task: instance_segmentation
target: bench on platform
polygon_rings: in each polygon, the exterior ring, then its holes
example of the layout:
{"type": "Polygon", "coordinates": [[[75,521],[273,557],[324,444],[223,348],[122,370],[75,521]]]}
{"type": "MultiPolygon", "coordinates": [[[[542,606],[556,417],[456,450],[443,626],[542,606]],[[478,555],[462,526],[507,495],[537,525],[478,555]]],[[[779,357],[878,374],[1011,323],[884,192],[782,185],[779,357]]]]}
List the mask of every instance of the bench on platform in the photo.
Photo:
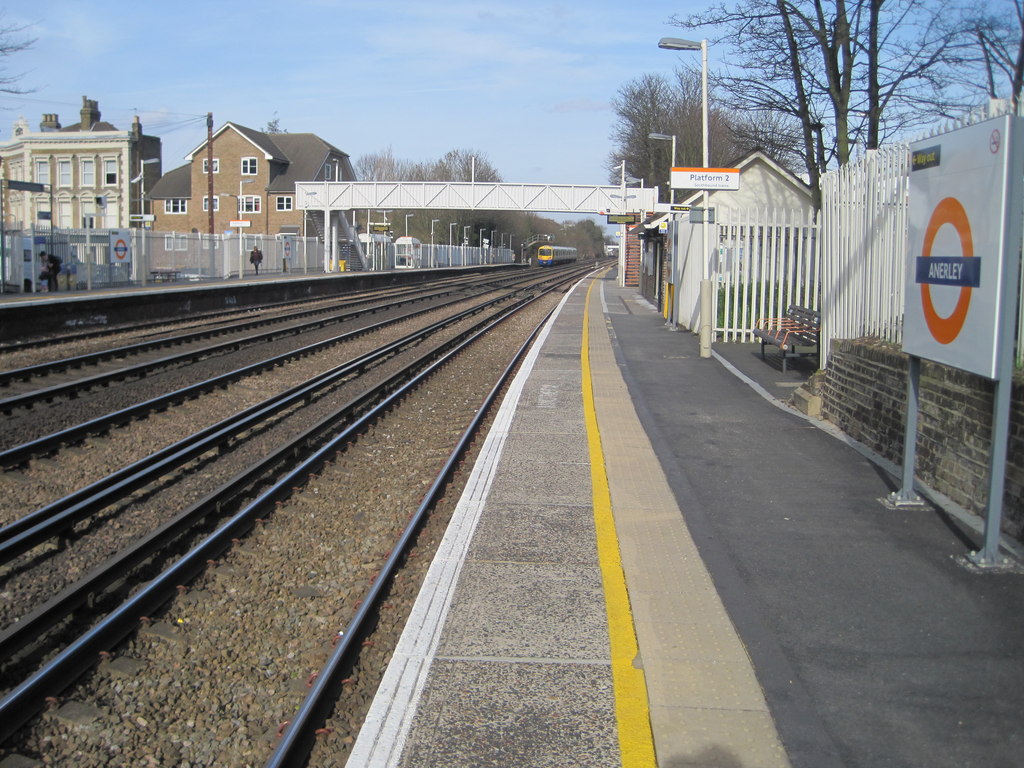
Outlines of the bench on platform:
{"type": "Polygon", "coordinates": [[[169,269],[155,269],[150,272],[152,282],[162,282],[177,281],[180,276],[179,270],[169,269]]]}
{"type": "Polygon", "coordinates": [[[818,356],[819,350],[820,312],[796,305],[790,305],[784,317],[761,319],[753,331],[754,336],[761,340],[762,359],[765,359],[765,346],[770,343],[780,348],[782,356],[782,372],[786,371],[787,359],[811,355],[818,356]],[[813,346],[813,350],[806,349],[813,346]]]}

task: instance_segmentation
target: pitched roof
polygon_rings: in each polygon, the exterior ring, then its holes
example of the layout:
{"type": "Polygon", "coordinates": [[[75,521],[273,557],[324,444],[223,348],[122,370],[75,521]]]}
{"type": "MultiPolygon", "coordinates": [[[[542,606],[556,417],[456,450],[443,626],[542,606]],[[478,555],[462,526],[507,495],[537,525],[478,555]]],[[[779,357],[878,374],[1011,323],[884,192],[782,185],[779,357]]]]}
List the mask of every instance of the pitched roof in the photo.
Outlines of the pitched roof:
{"type": "Polygon", "coordinates": [[[333,154],[347,159],[348,155],[312,133],[284,133],[274,135],[274,141],[287,157],[287,164],[282,166],[272,166],[268,191],[294,191],[296,181],[309,181],[317,178],[325,161],[333,154]]]}
{"type": "Polygon", "coordinates": [[[191,198],[191,164],[186,164],[164,174],[155,184],[148,195],[153,199],[191,198]]]}
{"type": "MultiPolygon", "coordinates": [[[[331,155],[342,158],[342,176],[352,177],[349,155],[312,133],[295,133],[267,134],[229,122],[221,130],[214,134],[214,139],[226,129],[234,130],[263,152],[269,163],[270,180],[266,188],[268,192],[285,193],[294,193],[296,182],[313,180],[319,176],[325,162],[331,155]]],[[[165,174],[154,186],[150,194],[153,199],[191,198],[191,162],[165,174]]],[[[190,160],[205,146],[205,142],[187,156],[190,160]]]]}
{"type": "Polygon", "coordinates": [[[93,123],[88,129],[83,129],[79,123],[78,123],[59,129],[59,132],[84,132],[107,131],[120,131],[117,127],[106,121],[100,121],[93,123]]]}

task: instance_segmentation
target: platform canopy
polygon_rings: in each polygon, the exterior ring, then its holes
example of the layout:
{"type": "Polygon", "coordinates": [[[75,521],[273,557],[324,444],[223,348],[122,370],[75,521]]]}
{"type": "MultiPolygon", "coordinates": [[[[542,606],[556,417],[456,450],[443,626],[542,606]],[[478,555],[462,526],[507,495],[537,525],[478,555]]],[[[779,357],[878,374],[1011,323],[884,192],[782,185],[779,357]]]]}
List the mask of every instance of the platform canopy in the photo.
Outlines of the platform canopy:
{"type": "Polygon", "coordinates": [[[636,213],[653,210],[657,199],[657,188],[478,182],[297,182],[296,187],[296,207],[300,209],[332,211],[358,209],[435,209],[520,211],[529,212],[605,214],[610,213],[636,213]]]}

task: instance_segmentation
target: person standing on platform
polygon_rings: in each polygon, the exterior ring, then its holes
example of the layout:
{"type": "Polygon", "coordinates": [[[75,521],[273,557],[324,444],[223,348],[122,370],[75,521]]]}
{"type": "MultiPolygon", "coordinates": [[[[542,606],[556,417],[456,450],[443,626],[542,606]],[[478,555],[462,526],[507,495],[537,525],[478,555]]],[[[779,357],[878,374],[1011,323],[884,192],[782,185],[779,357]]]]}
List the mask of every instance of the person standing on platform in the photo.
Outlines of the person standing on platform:
{"type": "Polygon", "coordinates": [[[57,277],[61,270],[61,260],[54,254],[51,253],[47,255],[48,271],[48,290],[52,292],[58,291],[58,281],[57,277]]]}
{"type": "Polygon", "coordinates": [[[250,255],[250,262],[254,267],[257,277],[259,273],[259,269],[263,259],[263,254],[257,246],[254,246],[250,255]]]}

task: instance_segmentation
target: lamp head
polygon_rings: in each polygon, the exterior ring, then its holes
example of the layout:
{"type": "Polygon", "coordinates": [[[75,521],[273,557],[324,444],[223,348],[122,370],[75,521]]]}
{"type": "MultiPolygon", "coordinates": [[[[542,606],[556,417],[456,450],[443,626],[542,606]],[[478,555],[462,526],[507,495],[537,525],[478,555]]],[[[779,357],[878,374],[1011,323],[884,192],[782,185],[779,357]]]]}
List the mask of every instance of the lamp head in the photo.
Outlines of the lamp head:
{"type": "Polygon", "coordinates": [[[659,48],[670,50],[701,50],[702,47],[700,42],[677,38],[666,37],[660,39],[658,45],[659,48]]]}

